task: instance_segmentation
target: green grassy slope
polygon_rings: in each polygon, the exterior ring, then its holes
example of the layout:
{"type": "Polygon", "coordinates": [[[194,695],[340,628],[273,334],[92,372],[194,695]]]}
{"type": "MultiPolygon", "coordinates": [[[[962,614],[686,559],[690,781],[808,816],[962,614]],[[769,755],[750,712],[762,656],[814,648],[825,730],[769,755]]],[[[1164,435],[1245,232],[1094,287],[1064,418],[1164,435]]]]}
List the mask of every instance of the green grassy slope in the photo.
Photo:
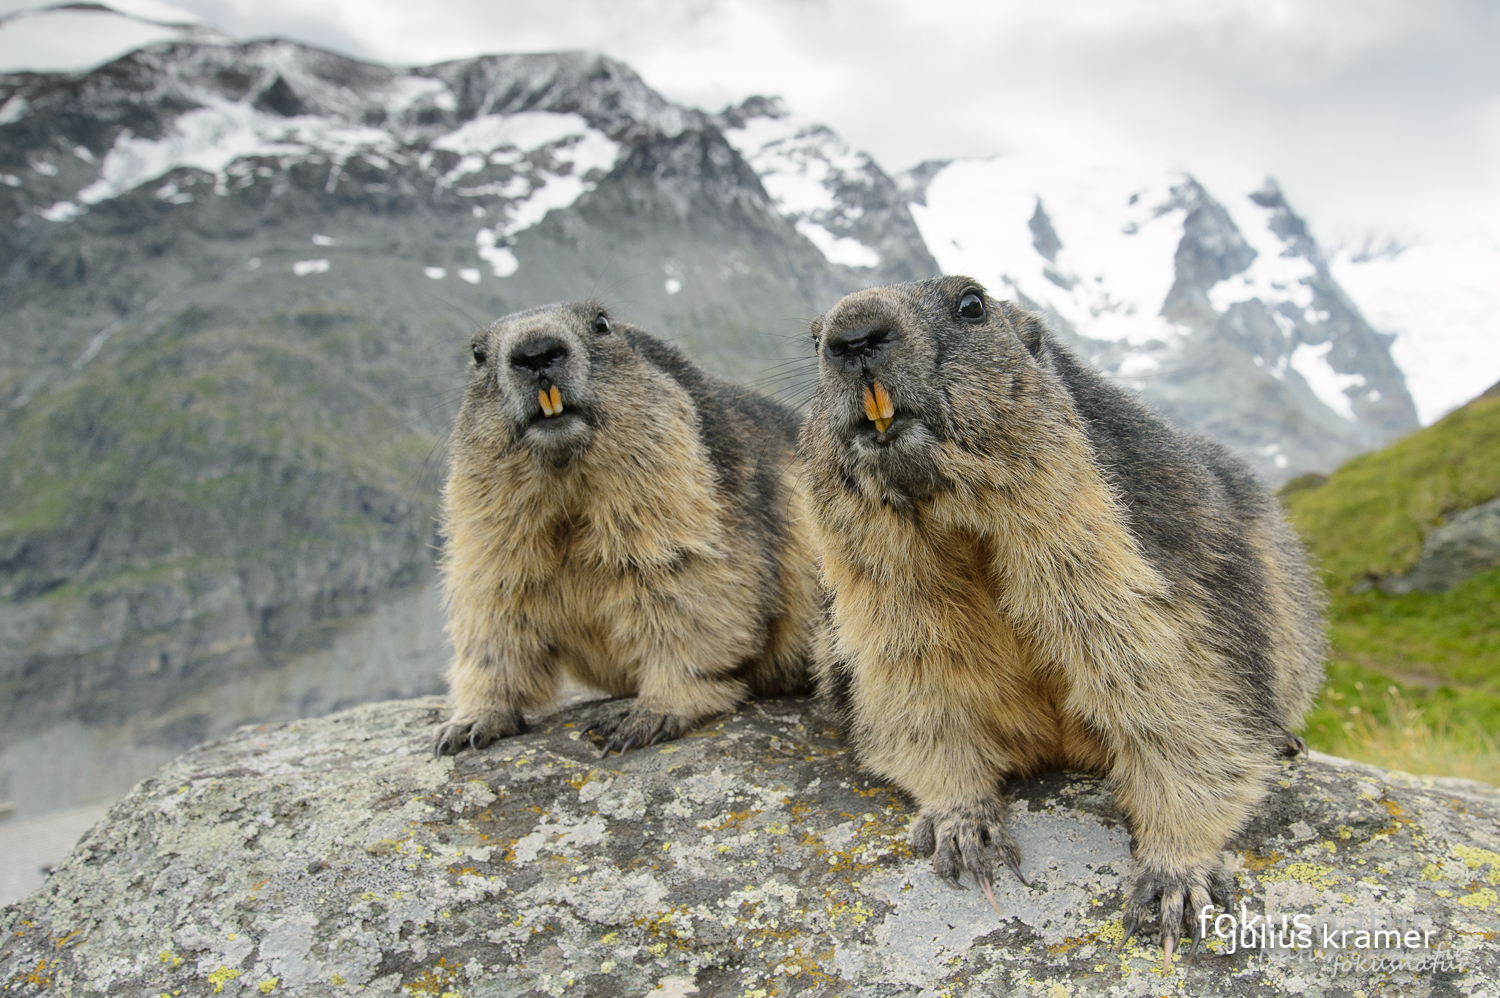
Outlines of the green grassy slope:
{"type": "Polygon", "coordinates": [[[1281,491],[1290,516],[1321,565],[1330,593],[1331,650],[1326,694],[1309,720],[1307,739],[1316,748],[1403,769],[1500,781],[1500,757],[1494,732],[1500,731],[1500,568],[1481,574],[1444,593],[1392,596],[1370,586],[1375,579],[1408,573],[1419,558],[1424,534],[1449,515],[1500,496],[1500,393],[1494,389],[1443,419],[1381,451],[1353,459],[1324,481],[1295,480],[1281,491]]]}

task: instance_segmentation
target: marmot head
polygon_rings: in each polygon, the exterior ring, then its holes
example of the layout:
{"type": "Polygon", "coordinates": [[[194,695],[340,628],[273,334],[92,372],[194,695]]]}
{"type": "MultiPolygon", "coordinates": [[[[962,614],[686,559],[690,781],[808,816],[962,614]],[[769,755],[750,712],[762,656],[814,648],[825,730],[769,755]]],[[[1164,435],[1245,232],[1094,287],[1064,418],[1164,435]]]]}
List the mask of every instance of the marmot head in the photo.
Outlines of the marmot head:
{"type": "Polygon", "coordinates": [[[1017,388],[1016,375],[1038,370],[1034,357],[1041,328],[1032,323],[1014,325],[1008,310],[990,298],[983,286],[969,277],[950,277],[866,290],[849,295],[811,324],[819,362],[818,384],[803,431],[802,447],[807,460],[836,463],[845,484],[899,508],[921,501],[952,485],[942,450],[950,443],[969,451],[989,449],[988,428],[1017,388]]]}
{"type": "Polygon", "coordinates": [[[455,431],[455,442],[496,454],[524,447],[550,466],[563,467],[577,461],[587,452],[611,409],[632,406],[631,382],[638,382],[642,364],[627,337],[598,302],[586,301],[535,308],[506,316],[475,333],[471,344],[473,358],[469,381],[455,431]]]}

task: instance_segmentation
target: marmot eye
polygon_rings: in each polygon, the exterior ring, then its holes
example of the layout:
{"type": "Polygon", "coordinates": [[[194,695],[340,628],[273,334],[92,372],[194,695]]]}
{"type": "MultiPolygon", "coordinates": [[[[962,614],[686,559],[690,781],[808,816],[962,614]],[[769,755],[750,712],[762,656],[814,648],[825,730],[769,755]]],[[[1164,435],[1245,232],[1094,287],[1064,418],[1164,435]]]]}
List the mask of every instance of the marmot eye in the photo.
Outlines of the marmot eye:
{"type": "Polygon", "coordinates": [[[593,325],[594,331],[599,334],[607,334],[612,332],[612,327],[608,318],[604,313],[600,313],[595,317],[593,325]]]}
{"type": "Polygon", "coordinates": [[[477,343],[472,345],[472,351],[475,363],[480,365],[484,364],[487,358],[487,354],[483,346],[477,343]]]}
{"type": "Polygon", "coordinates": [[[983,299],[979,294],[971,291],[964,294],[959,303],[959,315],[966,319],[978,319],[984,317],[985,311],[983,299]]]}

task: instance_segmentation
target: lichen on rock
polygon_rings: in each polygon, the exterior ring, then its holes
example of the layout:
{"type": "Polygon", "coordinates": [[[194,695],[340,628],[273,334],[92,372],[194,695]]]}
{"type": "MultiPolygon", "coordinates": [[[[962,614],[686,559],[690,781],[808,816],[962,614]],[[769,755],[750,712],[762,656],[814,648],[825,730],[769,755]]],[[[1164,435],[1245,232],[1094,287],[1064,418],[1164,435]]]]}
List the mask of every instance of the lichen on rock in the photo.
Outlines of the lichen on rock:
{"type": "Polygon", "coordinates": [[[998,915],[977,890],[953,891],[906,844],[911,800],[859,770],[829,724],[803,699],[757,701],[672,743],[601,760],[580,730],[608,706],[586,703],[543,720],[534,732],[458,758],[433,759],[427,750],[442,701],[429,699],[362,706],[327,718],[249,728],[186,754],[120,801],[35,895],[0,911],[0,993],[77,995],[689,995],[977,995],[1340,994],[1485,994],[1500,967],[1491,943],[1500,927],[1500,791],[1469,782],[1422,779],[1320,756],[1289,762],[1259,816],[1234,845],[1241,900],[1252,913],[1301,913],[1352,924],[1378,912],[1419,928],[1466,970],[1332,972],[1332,965],[1236,951],[1215,940],[1206,953],[1163,972],[1158,950],[1142,939],[1115,953],[1131,838],[1102,779],[1061,772],[1011,784],[1012,821],[1032,887],[1001,880],[998,915]]]}

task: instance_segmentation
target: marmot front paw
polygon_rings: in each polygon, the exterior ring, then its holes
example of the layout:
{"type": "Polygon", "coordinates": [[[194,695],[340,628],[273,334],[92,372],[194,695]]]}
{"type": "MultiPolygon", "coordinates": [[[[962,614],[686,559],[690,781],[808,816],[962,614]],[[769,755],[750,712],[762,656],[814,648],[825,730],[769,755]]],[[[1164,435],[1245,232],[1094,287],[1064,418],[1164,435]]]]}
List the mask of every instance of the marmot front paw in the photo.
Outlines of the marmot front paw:
{"type": "Polygon", "coordinates": [[[466,746],[478,750],[483,749],[496,740],[524,733],[527,727],[520,711],[512,707],[499,711],[491,712],[481,716],[469,715],[458,715],[439,728],[434,738],[433,749],[435,756],[456,754],[466,746]]]}
{"type": "Polygon", "coordinates": [[[622,754],[632,748],[653,745],[678,738],[692,726],[692,721],[677,715],[659,712],[636,705],[607,715],[583,729],[585,735],[593,734],[608,739],[600,752],[600,759],[617,750],[622,754]]]}
{"type": "Polygon", "coordinates": [[[1137,930],[1159,913],[1160,917],[1158,939],[1163,948],[1165,970],[1170,968],[1171,957],[1182,934],[1184,924],[1189,925],[1193,943],[1189,959],[1195,954],[1202,941],[1203,909],[1215,906],[1228,909],[1236,894],[1235,879],[1219,859],[1197,864],[1185,874],[1169,873],[1148,865],[1139,867],[1126,899],[1123,922],[1124,934],[1116,950],[1121,949],[1137,930]]]}
{"type": "Polygon", "coordinates": [[[914,851],[921,856],[933,856],[933,869],[938,876],[958,888],[960,874],[966,869],[984,892],[991,905],[1000,912],[992,890],[993,875],[997,860],[1003,861],[1024,885],[1030,886],[1019,867],[1020,847],[1005,825],[1006,805],[997,799],[953,808],[923,807],[912,825],[911,840],[914,851]]]}

